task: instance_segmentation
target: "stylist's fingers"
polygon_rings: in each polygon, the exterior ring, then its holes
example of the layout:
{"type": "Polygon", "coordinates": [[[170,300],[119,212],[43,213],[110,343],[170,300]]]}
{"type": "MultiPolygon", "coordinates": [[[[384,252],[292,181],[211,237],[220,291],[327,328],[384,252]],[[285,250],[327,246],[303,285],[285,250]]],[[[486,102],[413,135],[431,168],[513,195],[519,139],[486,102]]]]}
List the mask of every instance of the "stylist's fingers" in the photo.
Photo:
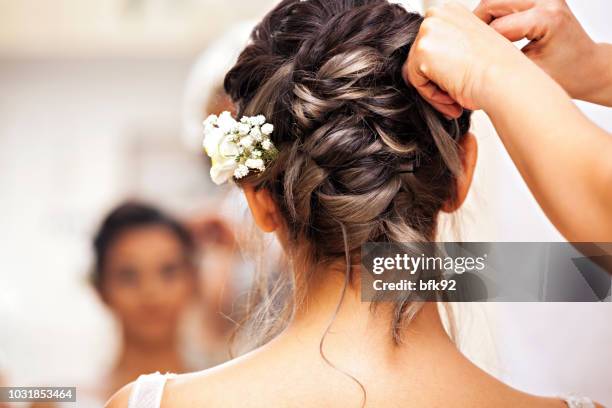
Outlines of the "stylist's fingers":
{"type": "Polygon", "coordinates": [[[535,0],[482,0],[473,12],[477,16],[487,24],[491,23],[494,19],[515,13],[527,10],[535,6],[535,0]]]}
{"type": "Polygon", "coordinates": [[[431,8],[427,11],[425,20],[410,52],[410,56],[406,61],[402,69],[402,74],[406,83],[412,84],[420,95],[432,106],[448,118],[457,118],[462,114],[463,108],[443,89],[437,84],[432,76],[432,72],[428,68],[431,64],[432,53],[424,51],[438,48],[436,37],[440,37],[432,27],[439,26],[441,19],[447,17],[448,13],[454,10],[455,5],[451,4],[444,8],[431,8]],[[423,39],[428,36],[428,40],[423,39]]]}
{"type": "Polygon", "coordinates": [[[432,82],[427,84],[416,89],[425,100],[437,110],[443,114],[448,118],[456,118],[460,117],[463,111],[462,107],[458,104],[445,92],[432,82]]]}
{"type": "Polygon", "coordinates": [[[518,41],[523,39],[534,40],[540,39],[544,34],[544,27],[540,24],[536,10],[532,9],[515,13],[493,20],[489,25],[499,33],[511,41],[518,41]]]}
{"type": "Polygon", "coordinates": [[[461,115],[463,108],[473,110],[481,108],[486,100],[490,66],[508,66],[522,63],[524,57],[510,42],[478,18],[469,10],[458,3],[451,3],[429,9],[412,46],[402,72],[407,83],[411,84],[428,103],[448,117],[455,118],[461,115]]]}
{"type": "Polygon", "coordinates": [[[463,110],[461,106],[445,92],[439,88],[436,84],[428,79],[418,67],[419,64],[411,64],[409,59],[404,65],[402,71],[403,77],[406,83],[411,83],[422,97],[437,110],[449,118],[456,118],[460,116],[463,110]]]}
{"type": "Polygon", "coordinates": [[[432,102],[438,103],[444,105],[451,105],[456,103],[448,94],[448,93],[444,91],[432,82],[430,82],[426,86],[421,87],[421,94],[427,99],[432,102]]]}

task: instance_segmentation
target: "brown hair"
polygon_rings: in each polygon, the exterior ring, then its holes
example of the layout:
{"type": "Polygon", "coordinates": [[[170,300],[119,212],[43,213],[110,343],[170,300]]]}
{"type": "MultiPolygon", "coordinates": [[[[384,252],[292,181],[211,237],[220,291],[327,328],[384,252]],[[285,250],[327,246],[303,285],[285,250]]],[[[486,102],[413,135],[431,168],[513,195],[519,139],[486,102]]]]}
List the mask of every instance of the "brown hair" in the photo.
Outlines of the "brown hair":
{"type": "MultiPolygon", "coordinates": [[[[282,0],[254,29],[251,40],[225,78],[225,89],[236,105],[238,116],[263,114],[275,128],[272,139],[280,154],[264,173],[248,176],[242,181],[270,191],[285,221],[294,257],[301,265],[312,266],[351,258],[365,242],[422,242],[434,239],[437,215],[443,204],[453,199],[455,194],[455,176],[460,170],[460,153],[457,141],[469,130],[471,112],[466,111],[458,120],[447,120],[423,100],[414,89],[402,80],[401,70],[423,19],[419,14],[407,12],[403,7],[383,0],[282,0]]],[[[396,302],[393,325],[394,338],[399,342],[401,325],[418,311],[418,305],[412,305],[408,298],[396,302]]],[[[278,285],[271,292],[287,295],[278,285]]],[[[307,282],[310,277],[305,275],[296,281],[307,282]]],[[[269,339],[279,328],[267,332],[269,339]]],[[[267,305],[279,305],[274,301],[266,301],[267,305]]],[[[293,308],[300,301],[293,298],[293,308]]]]}

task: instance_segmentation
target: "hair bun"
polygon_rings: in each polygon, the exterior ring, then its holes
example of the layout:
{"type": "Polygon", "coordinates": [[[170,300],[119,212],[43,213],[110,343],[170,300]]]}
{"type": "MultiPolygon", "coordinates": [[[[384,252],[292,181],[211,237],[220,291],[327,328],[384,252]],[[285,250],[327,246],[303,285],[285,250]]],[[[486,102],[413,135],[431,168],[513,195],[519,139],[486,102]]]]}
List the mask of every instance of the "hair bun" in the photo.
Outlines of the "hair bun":
{"type": "Polygon", "coordinates": [[[226,76],[225,87],[237,105],[240,115],[264,114],[276,128],[272,140],[279,150],[279,157],[271,168],[254,181],[270,189],[286,219],[292,237],[297,241],[309,243],[317,260],[343,255],[344,250],[341,224],[345,227],[350,248],[355,249],[369,240],[398,241],[432,238],[438,211],[454,194],[454,174],[460,167],[459,153],[456,141],[468,130],[470,113],[466,112],[459,121],[448,121],[428,105],[411,86],[406,85],[401,76],[401,69],[424,18],[386,0],[283,0],[253,31],[252,41],[226,76]],[[420,155],[421,165],[414,174],[401,171],[413,163],[416,154],[420,155]]]}

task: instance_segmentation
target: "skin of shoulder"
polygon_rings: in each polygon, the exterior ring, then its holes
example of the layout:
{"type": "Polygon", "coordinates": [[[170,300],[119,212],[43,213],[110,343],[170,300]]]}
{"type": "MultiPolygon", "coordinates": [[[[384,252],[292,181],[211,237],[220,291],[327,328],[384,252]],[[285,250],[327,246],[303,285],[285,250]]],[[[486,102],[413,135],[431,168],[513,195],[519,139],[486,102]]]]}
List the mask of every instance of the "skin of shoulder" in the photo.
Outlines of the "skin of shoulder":
{"type": "Polygon", "coordinates": [[[310,406],[307,395],[310,388],[302,384],[290,381],[286,382],[278,374],[283,373],[289,378],[295,378],[296,374],[288,366],[266,356],[259,357],[257,352],[249,355],[245,355],[216,367],[198,372],[180,375],[167,381],[162,401],[162,408],[169,407],[193,407],[197,406],[218,407],[262,407],[266,406],[285,407],[292,406],[289,400],[298,399],[306,406],[310,406]]]}
{"type": "MultiPolygon", "coordinates": [[[[302,333],[278,337],[261,347],[216,367],[171,378],[166,382],[160,408],[221,407],[225,408],[302,407],[361,407],[361,393],[354,382],[325,363],[321,357],[317,332],[310,335],[302,333]]],[[[375,350],[376,346],[364,338],[361,344],[356,337],[349,342],[338,328],[335,335],[340,341],[334,342],[335,337],[329,337],[326,350],[334,363],[352,373],[369,388],[367,406],[383,406],[387,408],[403,408],[425,406],[447,406],[450,400],[455,406],[512,408],[519,407],[550,408],[568,408],[560,398],[537,397],[514,389],[482,370],[467,359],[447,337],[424,338],[410,337],[409,347],[393,348],[384,359],[379,353],[369,354],[360,350],[375,350]]],[[[133,383],[123,387],[107,403],[106,408],[126,408],[133,388],[133,383]]]]}
{"type": "Polygon", "coordinates": [[[135,383],[129,383],[117,391],[105,404],[104,408],[127,408],[129,400],[134,384],[135,383]]]}
{"type": "MultiPolygon", "coordinates": [[[[278,393],[278,389],[272,390],[266,389],[265,384],[270,382],[263,380],[263,371],[259,359],[252,359],[250,354],[246,355],[212,368],[202,371],[178,375],[166,381],[161,403],[161,408],[170,407],[213,406],[238,406],[245,407],[243,400],[248,399],[254,404],[259,400],[253,395],[248,398],[245,394],[254,392],[254,384],[257,388],[257,394],[264,395],[273,395],[278,393]],[[263,381],[257,381],[258,377],[263,381]]],[[[113,395],[106,404],[104,408],[127,408],[130,397],[134,387],[134,382],[124,386],[113,395]]],[[[269,359],[263,359],[264,363],[269,359]]]]}
{"type": "MultiPolygon", "coordinates": [[[[265,358],[271,364],[265,369],[259,363],[248,358],[238,359],[204,371],[180,375],[167,381],[162,398],[161,408],[171,407],[180,408],[203,406],[212,407],[233,407],[250,408],[272,406],[287,408],[298,406],[360,406],[359,400],[347,402],[346,394],[340,391],[350,388],[350,384],[325,381],[326,395],[322,397],[317,375],[309,379],[305,372],[300,375],[265,358]],[[265,371],[279,372],[284,370],[286,375],[265,375],[265,371]],[[297,377],[306,377],[301,381],[297,381],[297,377]]],[[[499,407],[507,407],[526,406],[540,408],[567,408],[566,404],[557,398],[536,397],[513,389],[487,376],[475,376],[474,380],[461,385],[467,389],[463,391],[470,395],[464,401],[461,397],[454,400],[462,406],[489,407],[493,403],[499,407]]],[[[130,383],[117,391],[106,404],[104,408],[126,408],[134,385],[130,383]]],[[[397,402],[391,396],[387,407],[397,407],[397,402]]],[[[415,405],[425,402],[415,398],[415,405]]],[[[313,372],[309,366],[306,372],[313,372]]],[[[604,408],[597,403],[596,408],[604,408]]]]}

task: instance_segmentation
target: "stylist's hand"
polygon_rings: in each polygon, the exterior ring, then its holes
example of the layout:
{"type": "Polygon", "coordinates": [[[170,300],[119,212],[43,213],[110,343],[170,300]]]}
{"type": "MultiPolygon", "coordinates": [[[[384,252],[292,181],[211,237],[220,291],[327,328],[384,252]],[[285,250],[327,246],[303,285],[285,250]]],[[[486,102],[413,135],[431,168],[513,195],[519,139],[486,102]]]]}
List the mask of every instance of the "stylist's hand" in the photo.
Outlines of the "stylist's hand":
{"type": "Polygon", "coordinates": [[[588,35],[573,14],[564,0],[482,0],[474,11],[476,15],[509,40],[514,41],[525,39],[530,40],[529,44],[523,48],[523,52],[543,69],[554,79],[574,98],[605,104],[612,99],[612,80],[610,66],[612,62],[612,52],[607,45],[595,43],[588,35]]]}
{"type": "Polygon", "coordinates": [[[423,97],[438,110],[447,116],[456,118],[461,114],[462,108],[473,109],[485,108],[489,73],[498,67],[502,67],[506,70],[518,69],[522,65],[531,65],[515,46],[467,9],[458,3],[447,3],[439,7],[430,8],[412,47],[406,63],[403,68],[404,79],[412,84],[423,97]]]}

